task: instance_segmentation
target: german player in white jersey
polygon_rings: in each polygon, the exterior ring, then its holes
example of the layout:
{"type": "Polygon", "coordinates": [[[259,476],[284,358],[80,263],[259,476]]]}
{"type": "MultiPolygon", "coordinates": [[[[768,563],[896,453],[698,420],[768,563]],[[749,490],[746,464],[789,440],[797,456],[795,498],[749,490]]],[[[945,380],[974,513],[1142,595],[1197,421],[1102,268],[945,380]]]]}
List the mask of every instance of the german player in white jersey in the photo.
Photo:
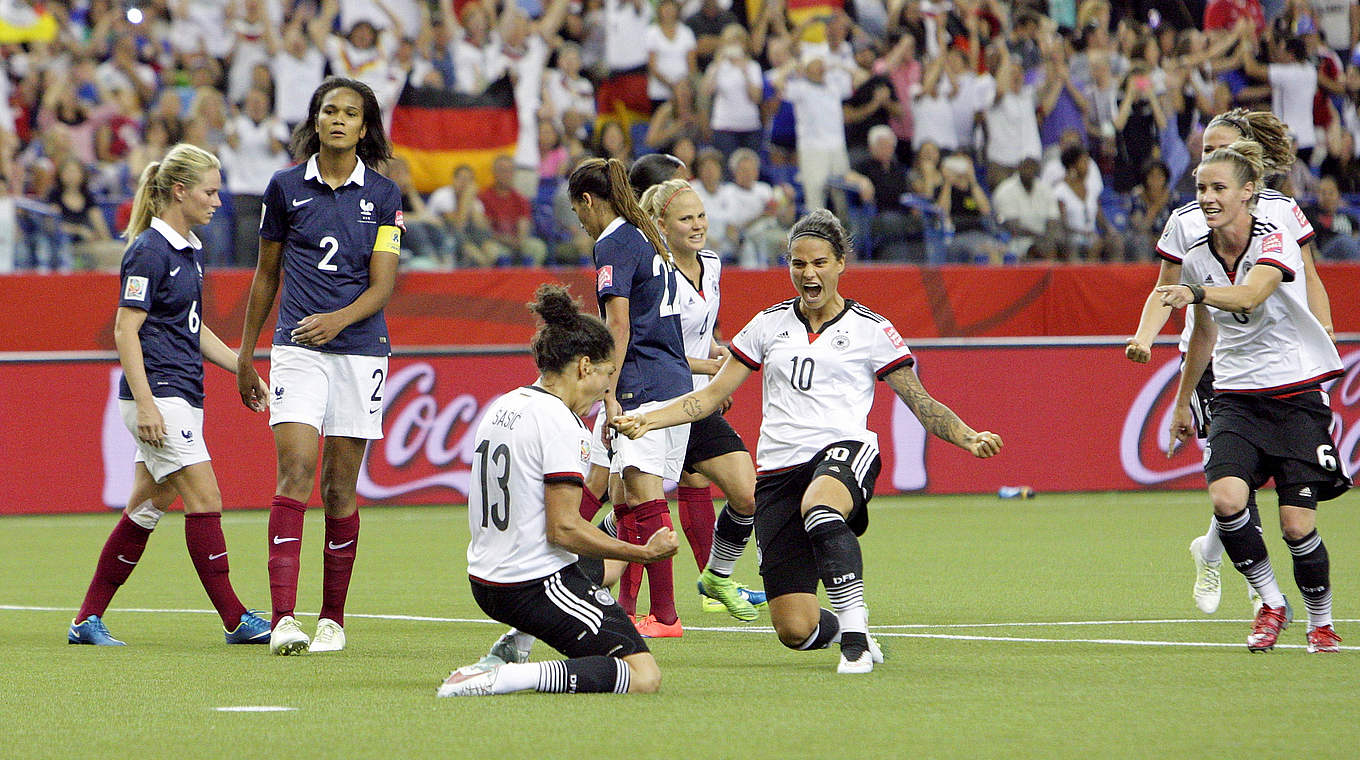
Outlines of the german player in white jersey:
{"type": "MultiPolygon", "coordinates": [[[[697,586],[705,609],[725,610],[738,620],[753,621],[758,615],[756,605],[765,603],[764,593],[738,585],[730,576],[753,530],[755,470],[747,447],[719,410],[691,425],[677,496],[680,521],[701,573],[697,586]],[[710,482],[716,483],[728,499],[715,523],[710,482]]],[[[677,296],[685,351],[693,377],[693,390],[700,390],[719,369],[728,353],[714,338],[720,303],[721,258],[706,248],[708,223],[703,202],[686,180],[673,178],[647,189],[639,204],[657,223],[677,268],[677,296]]]]}
{"type": "Polygon", "coordinates": [[[1329,557],[1316,528],[1317,502],[1337,498],[1351,483],[1330,434],[1331,410],[1321,384],[1344,374],[1340,358],[1323,324],[1311,313],[1305,284],[1299,279],[1304,259],[1293,236],[1273,222],[1252,216],[1256,190],[1262,186],[1263,152],[1259,143],[1242,140],[1208,154],[1196,171],[1197,198],[1211,231],[1185,251],[1180,284],[1159,286],[1155,291],[1169,309],[1195,305],[1196,319],[1186,355],[1170,430],[1178,442],[1195,434],[1189,400],[1212,353],[1215,372],[1205,473],[1218,532],[1229,558],[1263,600],[1246,643],[1251,651],[1270,651],[1290,619],[1290,610],[1273,572],[1261,531],[1251,523],[1247,502],[1250,493],[1273,477],[1278,497],[1281,528],[1294,560],[1294,576],[1308,610],[1307,646],[1310,652],[1338,652],[1340,639],[1332,627],[1329,557]]]}
{"type": "MultiPolygon", "coordinates": [[[[220,205],[221,167],[217,157],[191,144],[172,147],[163,160],[150,163],[141,175],[127,232],[129,240],[120,268],[121,294],[114,324],[114,339],[123,371],[119,394],[121,416],[137,443],[132,490],[125,510],[106,541],[82,605],[68,630],[68,643],[121,647],[101,620],[113,596],[137,566],[151,534],[164,513],[178,497],[183,500],[185,538],[191,561],[222,622],[227,644],[265,644],[269,637],[269,622],[250,612],[239,600],[230,582],[228,553],[221,526],[222,497],[203,436],[204,360],[232,370],[238,356],[202,322],[203,247],[191,229],[208,223],[220,205]]],[[[262,393],[251,411],[264,411],[266,396],[262,393]]]]}
{"type": "Polygon", "coordinates": [[[837,292],[850,247],[847,233],[832,213],[819,209],[801,218],[789,232],[789,267],[797,297],[758,313],[731,341],[732,355],[709,384],[659,409],[618,416],[614,421],[620,432],[633,438],[658,428],[694,422],[711,414],[755,371],[762,371],[762,426],[758,445],[755,530],[772,623],[781,643],[796,650],[822,649],[839,640],[841,651],[838,673],[868,673],[882,657],[868,633],[863,587],[863,563],[858,538],[868,525],[867,507],[880,466],[876,434],[866,427],[877,378],[886,381],[928,431],[982,458],[1000,452],[1002,439],[991,432],[976,432],[925,391],[912,369],[914,358],[889,321],[837,292]],[[820,579],[836,612],[819,609],[816,593],[820,579]]]}
{"type": "Polygon", "coordinates": [[[602,564],[594,562],[587,573],[577,556],[648,563],[672,556],[678,547],[674,531],[663,526],[642,545],[618,541],[579,516],[581,493],[589,463],[592,434],[580,420],[614,382],[614,337],[599,318],[581,314],[563,286],[541,285],[532,309],[544,320],[531,345],[540,376],[532,385],[511,391],[489,405],[475,433],[468,513],[471,541],[466,555],[473,596],[484,613],[552,646],[570,658],[564,661],[505,663],[492,656],[453,672],[438,690],[438,696],[476,696],[525,691],[585,693],[656,692],[661,674],[641,635],[605,589],[601,588],[602,564]]]}
{"type": "MultiPolygon", "coordinates": [[[[1287,171],[1296,159],[1286,125],[1271,113],[1237,108],[1212,118],[1203,133],[1203,151],[1205,156],[1242,138],[1261,144],[1267,175],[1278,176],[1287,171]]],[[[1294,199],[1266,187],[1258,194],[1253,213],[1256,218],[1272,221],[1296,241],[1302,253],[1304,278],[1310,310],[1330,333],[1332,329],[1329,300],[1313,261],[1313,228],[1294,199]]],[[[1178,208],[1168,220],[1157,246],[1157,254],[1161,261],[1157,285],[1170,285],[1179,282],[1181,263],[1189,247],[1209,233],[1209,228],[1197,201],[1178,208]]],[[[1221,561],[1223,546],[1212,519],[1207,532],[1191,541],[1190,552],[1196,570],[1192,593],[1196,606],[1205,613],[1215,613],[1221,600],[1221,561]]],[[[1150,359],[1150,345],[1171,314],[1154,291],[1148,294],[1135,336],[1126,342],[1126,357],[1143,364],[1150,359]]],[[[1208,405],[1213,395],[1213,367],[1211,363],[1197,387],[1191,405],[1200,439],[1208,437],[1208,405]]],[[[1184,356],[1194,324],[1194,311],[1188,312],[1178,346],[1184,356]]],[[[1254,491],[1247,501],[1252,523],[1260,527],[1254,491]]],[[[1249,586],[1250,595],[1259,605],[1259,599],[1249,586]]]]}

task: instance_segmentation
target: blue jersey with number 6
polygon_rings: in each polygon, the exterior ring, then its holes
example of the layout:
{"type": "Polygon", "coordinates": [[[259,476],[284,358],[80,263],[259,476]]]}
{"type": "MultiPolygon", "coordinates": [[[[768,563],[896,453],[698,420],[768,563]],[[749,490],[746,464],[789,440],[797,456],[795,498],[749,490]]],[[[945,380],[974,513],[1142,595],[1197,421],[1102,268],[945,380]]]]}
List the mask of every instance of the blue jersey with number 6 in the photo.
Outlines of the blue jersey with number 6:
{"type": "Polygon", "coordinates": [[[607,226],[595,243],[593,251],[597,275],[597,298],[602,317],[608,297],[629,298],[630,337],[626,355],[620,364],[616,398],[625,411],[647,402],[673,399],[692,390],[691,374],[685,357],[675,268],[659,256],[640,229],[619,217],[607,226]]]}
{"type": "MultiPolygon", "coordinates": [[[[315,154],[308,161],[273,175],[264,194],[260,238],[282,244],[283,285],[273,344],[298,346],[290,337],[300,320],[309,315],[336,311],[354,302],[369,286],[369,265],[380,226],[401,227],[401,195],[396,183],[359,163],[344,184],[334,190],[321,179],[315,154]]],[[[299,346],[331,353],[380,356],[391,354],[386,325],[382,310],[345,328],[334,339],[321,347],[299,346]]]]}
{"type": "MultiPolygon", "coordinates": [[[[203,362],[200,345],[202,274],[201,242],[191,233],[187,240],[159,218],[153,218],[149,229],[143,231],[125,251],[120,268],[122,291],[118,306],[144,310],[148,316],[138,332],[146,375],[153,395],[157,397],[180,397],[196,408],[203,407],[203,362]]],[[[120,380],[119,397],[126,400],[134,399],[125,377],[120,380]]]]}

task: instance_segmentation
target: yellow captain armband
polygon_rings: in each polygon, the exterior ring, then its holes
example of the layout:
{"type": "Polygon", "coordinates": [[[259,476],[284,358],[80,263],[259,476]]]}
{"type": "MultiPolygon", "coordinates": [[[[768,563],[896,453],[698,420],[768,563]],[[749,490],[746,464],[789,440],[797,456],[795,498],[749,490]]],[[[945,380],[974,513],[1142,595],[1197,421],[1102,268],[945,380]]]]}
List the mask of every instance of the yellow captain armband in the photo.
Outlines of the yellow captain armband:
{"type": "Polygon", "coordinates": [[[399,255],[401,248],[401,228],[391,225],[383,225],[378,227],[377,236],[373,248],[373,252],[381,252],[399,255]]]}

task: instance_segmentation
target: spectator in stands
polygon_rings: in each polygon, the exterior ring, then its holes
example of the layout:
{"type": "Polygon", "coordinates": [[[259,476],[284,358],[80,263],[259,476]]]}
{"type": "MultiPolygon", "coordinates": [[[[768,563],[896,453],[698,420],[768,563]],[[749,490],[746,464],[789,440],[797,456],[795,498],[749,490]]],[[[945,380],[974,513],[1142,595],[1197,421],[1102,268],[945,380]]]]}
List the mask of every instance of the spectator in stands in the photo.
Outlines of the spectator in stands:
{"type": "Polygon", "coordinates": [[[537,192],[539,163],[537,117],[542,99],[544,75],[550,51],[548,40],[556,38],[566,12],[568,0],[551,0],[539,20],[531,21],[523,10],[512,3],[506,2],[499,30],[503,41],[501,52],[511,79],[519,127],[514,158],[516,167],[515,188],[524,196],[533,197],[537,192]]]}
{"type": "MultiPolygon", "coordinates": [[[[801,70],[791,68],[777,74],[774,83],[776,90],[794,106],[799,174],[806,208],[827,208],[828,182],[843,177],[850,169],[845,135],[843,102],[851,93],[851,74],[842,66],[829,60],[824,52],[813,49],[804,53],[801,70]]],[[[845,206],[844,197],[839,197],[836,204],[843,214],[845,206]]],[[[885,84],[882,88],[886,99],[888,88],[885,84]]]]}
{"type": "Polygon", "coordinates": [[[911,105],[914,122],[912,144],[913,150],[920,150],[925,143],[931,143],[942,151],[951,151],[958,147],[957,136],[953,124],[953,113],[948,92],[950,85],[943,78],[944,58],[936,58],[925,65],[920,85],[913,94],[911,105]]]}
{"type": "Polygon", "coordinates": [[[401,240],[403,252],[401,267],[414,270],[446,270],[454,268],[454,260],[451,243],[455,237],[445,233],[443,223],[439,215],[432,212],[416,188],[408,165],[405,160],[397,158],[386,163],[387,175],[397,184],[402,196],[402,211],[405,230],[401,240]]]}
{"type": "Polygon", "coordinates": [[[1244,32],[1239,45],[1239,62],[1243,72],[1252,79],[1269,82],[1271,91],[1272,112],[1288,126],[1297,143],[1297,153],[1302,164],[1310,164],[1316,141],[1313,106],[1318,87],[1318,71],[1310,61],[1303,40],[1293,37],[1277,42],[1271,47],[1269,64],[1262,64],[1255,58],[1256,38],[1244,32]]]}
{"type": "Polygon", "coordinates": [[[764,268],[776,263],[786,244],[786,232],[795,220],[791,189],[786,187],[774,188],[760,180],[760,158],[753,150],[739,147],[728,159],[732,179],[719,189],[720,204],[725,211],[727,228],[723,236],[736,250],[741,267],[764,268]]]}
{"type": "Polygon", "coordinates": [[[1115,114],[1114,125],[1116,132],[1116,154],[1111,185],[1117,193],[1128,193],[1141,181],[1149,161],[1160,157],[1160,130],[1167,128],[1168,122],[1159,97],[1155,96],[1153,80],[1145,68],[1135,68],[1124,81],[1119,111],[1115,114]]]}
{"type": "MultiPolygon", "coordinates": [[[[478,95],[505,73],[505,61],[501,58],[500,41],[493,31],[486,7],[478,3],[467,3],[462,9],[461,33],[454,44],[453,59],[456,77],[453,89],[464,94],[478,95]]],[[[446,22],[455,22],[458,17],[453,10],[452,0],[441,0],[446,22]]]]}
{"type": "MultiPolygon", "coordinates": [[[[198,146],[215,154],[226,141],[228,126],[228,107],[224,96],[220,90],[210,87],[202,87],[195,91],[194,99],[190,107],[186,123],[202,130],[200,139],[207,144],[198,146]]],[[[268,99],[266,94],[266,109],[268,99]]]]}
{"type": "Polygon", "coordinates": [[[985,152],[988,184],[994,188],[1013,173],[1024,159],[1039,160],[1042,151],[1037,120],[1037,102],[1034,87],[1024,84],[1024,73],[1001,45],[998,69],[995,76],[995,97],[985,110],[983,122],[987,140],[985,152]]]}
{"type": "Polygon", "coordinates": [[[632,157],[631,139],[628,133],[618,121],[610,118],[601,121],[593,137],[591,149],[593,154],[598,157],[607,159],[615,158],[626,163],[631,163],[632,157]]]}
{"type": "MultiPolygon", "coordinates": [[[[591,266],[595,240],[586,232],[572,207],[567,182],[560,182],[552,199],[552,214],[559,228],[568,231],[569,240],[559,244],[554,252],[554,260],[566,263],[575,263],[582,266],[591,266]]],[[[571,174],[589,155],[583,154],[572,158],[566,168],[566,176],[570,177],[571,174]]]]}
{"type": "Polygon", "coordinates": [[[1133,208],[1130,218],[1130,241],[1134,247],[1130,253],[1134,259],[1151,259],[1155,257],[1155,246],[1175,206],[1169,186],[1170,172],[1165,163],[1156,160],[1149,165],[1143,181],[1133,192],[1133,208]]]}
{"type": "Polygon", "coordinates": [[[1059,258],[1060,225],[1058,204],[1051,189],[1038,181],[1039,162],[1031,156],[1021,160],[1016,172],[1000,183],[993,194],[996,216],[999,223],[1010,235],[1007,251],[1018,260],[1055,260],[1059,258]]]}
{"type": "Polygon", "coordinates": [[[474,170],[468,164],[461,164],[454,169],[450,184],[436,189],[430,196],[426,206],[427,213],[442,219],[444,223],[446,233],[452,238],[449,244],[456,253],[458,266],[485,268],[494,265],[500,251],[498,246],[492,239],[492,230],[479,196],[474,170]]]}
{"type": "Polygon", "coordinates": [[[876,260],[908,260],[918,262],[924,262],[923,248],[918,247],[913,251],[909,244],[922,241],[923,224],[919,213],[908,209],[901,202],[901,198],[910,192],[907,167],[899,160],[897,152],[898,139],[892,128],[885,124],[877,124],[869,130],[867,155],[855,164],[848,178],[851,185],[856,187],[863,202],[873,204],[875,211],[870,227],[873,255],[876,260]]]}
{"type": "Polygon", "coordinates": [[[1065,256],[1086,261],[1113,260],[1122,259],[1124,252],[1123,240],[1102,212],[1098,196],[1092,196],[1086,180],[1090,158],[1086,150],[1078,145],[1063,150],[1061,158],[1065,173],[1063,182],[1056,187],[1054,193],[1060,209],[1064,236],[1065,256]]]}
{"type": "Polygon", "coordinates": [[[570,157],[559,130],[552,120],[543,118],[538,120],[538,147],[539,163],[537,172],[539,185],[554,182],[565,177],[565,167],[570,157]]]}
{"type": "Polygon", "coordinates": [[[723,154],[714,148],[705,148],[699,152],[695,160],[687,165],[692,167],[694,179],[691,183],[692,188],[702,201],[709,224],[708,243],[711,249],[728,261],[734,258],[736,241],[727,237],[731,215],[724,203],[725,199],[720,192],[723,185],[723,154]]]}
{"type": "Polygon", "coordinates": [[[100,243],[112,240],[106,221],[89,188],[89,175],[84,165],[74,157],[67,157],[57,166],[56,185],[45,200],[56,208],[60,219],[62,243],[55,253],[55,259],[40,268],[65,273],[72,270],[77,259],[87,266],[98,252],[100,243]]]}
{"type": "Polygon", "coordinates": [[[493,160],[493,183],[478,195],[491,227],[493,240],[504,249],[497,257],[497,265],[513,263],[538,266],[543,264],[546,254],[546,246],[542,240],[532,236],[532,212],[528,200],[516,190],[514,182],[515,176],[515,163],[511,157],[502,155],[493,160]]]}
{"type": "Polygon", "coordinates": [[[993,234],[995,226],[990,199],[978,181],[972,160],[966,154],[959,152],[948,156],[941,164],[943,182],[936,197],[936,204],[945,222],[946,228],[954,234],[947,247],[948,261],[966,263],[1001,263],[1004,250],[993,234]]]}
{"type": "Polygon", "coordinates": [[[898,158],[905,162],[910,160],[916,118],[912,110],[913,90],[921,84],[922,66],[916,55],[916,36],[904,32],[883,57],[874,63],[872,71],[876,74],[886,77],[892,84],[895,100],[898,106],[896,111],[888,123],[898,138],[899,151],[898,158]]]}
{"type": "Polygon", "coordinates": [[[731,24],[723,30],[721,48],[706,72],[700,86],[700,98],[711,99],[710,124],[713,145],[725,156],[740,146],[758,151],[762,148],[763,129],[760,108],[763,97],[763,81],[760,66],[749,56],[747,31],[738,24],[731,24]]]}
{"type": "Polygon", "coordinates": [[[136,38],[129,34],[118,36],[113,44],[112,55],[108,60],[98,66],[95,72],[96,82],[100,90],[104,92],[115,90],[130,90],[136,93],[138,99],[143,106],[153,102],[158,83],[154,69],[138,59],[136,38]]]}
{"type": "Polygon", "coordinates": [[[861,38],[855,41],[856,59],[851,80],[860,79],[843,105],[846,144],[852,164],[868,154],[868,135],[873,126],[889,123],[901,113],[901,105],[897,102],[891,79],[881,74],[871,73],[874,65],[878,58],[877,50],[872,41],[861,38]]]}
{"type": "MultiPolygon", "coordinates": [[[[395,65],[394,56],[398,38],[394,31],[377,29],[371,21],[364,19],[354,22],[344,36],[331,32],[340,10],[338,0],[321,0],[319,14],[308,23],[308,33],[314,46],[326,55],[332,75],[355,79],[369,86],[379,98],[386,124],[395,105],[395,98],[391,96],[390,69],[395,65]]],[[[392,19],[392,28],[401,29],[401,23],[393,17],[387,5],[378,0],[377,5],[392,19]]]]}
{"type": "Polygon", "coordinates": [[[256,260],[257,232],[260,224],[262,200],[269,181],[275,172],[287,168],[291,163],[286,149],[289,134],[283,124],[269,112],[267,95],[259,89],[252,89],[246,94],[243,111],[226,125],[225,144],[219,155],[229,170],[226,176],[232,199],[235,219],[235,251],[231,266],[254,266],[256,260]]]}
{"type": "Polygon", "coordinates": [[[1316,247],[1324,259],[1355,261],[1360,260],[1360,220],[1341,206],[1341,196],[1336,179],[1329,175],[1324,175],[1319,182],[1316,202],[1304,210],[1316,233],[1316,247]]]}
{"type": "MultiPolygon", "coordinates": [[[[718,0],[703,0],[698,12],[684,20],[696,37],[696,62],[699,69],[707,70],[715,58],[720,46],[723,33],[729,26],[741,23],[735,14],[719,5],[718,0]]],[[[782,0],[772,0],[766,5],[771,6],[782,5],[782,0]]]]}
{"type": "Polygon", "coordinates": [[[1360,193],[1360,161],[1356,157],[1354,135],[1337,125],[1328,131],[1327,156],[1319,166],[1318,173],[1322,176],[1331,176],[1336,182],[1341,193],[1346,195],[1360,193]]]}
{"type": "Polygon", "coordinates": [[[703,117],[696,103],[694,85],[687,79],[683,78],[676,81],[671,88],[670,98],[655,108],[652,114],[644,140],[647,147],[656,150],[665,150],[682,137],[694,141],[701,139],[705,128],[703,117]]]}
{"type": "Polygon", "coordinates": [[[596,114],[595,89],[589,79],[581,75],[581,51],[579,46],[573,43],[564,43],[558,50],[556,67],[545,72],[543,102],[565,135],[570,135],[581,141],[589,138],[589,125],[594,121],[596,114]]]}
{"type": "Polygon", "coordinates": [[[912,193],[927,201],[933,201],[945,179],[940,171],[941,151],[934,142],[925,142],[919,146],[908,174],[908,181],[912,193]]]}
{"type": "Polygon", "coordinates": [[[263,0],[242,0],[226,5],[226,28],[222,31],[232,39],[232,48],[228,55],[230,63],[227,73],[226,99],[234,105],[242,103],[251,85],[252,70],[257,63],[267,63],[269,59],[268,30],[274,23],[268,18],[263,0]]]}
{"type": "Polygon", "coordinates": [[[652,103],[654,112],[671,99],[677,84],[696,75],[697,71],[696,39],[693,31],[679,21],[680,7],[678,0],[661,0],[656,7],[656,21],[647,28],[643,41],[648,54],[648,96],[652,103]]]}

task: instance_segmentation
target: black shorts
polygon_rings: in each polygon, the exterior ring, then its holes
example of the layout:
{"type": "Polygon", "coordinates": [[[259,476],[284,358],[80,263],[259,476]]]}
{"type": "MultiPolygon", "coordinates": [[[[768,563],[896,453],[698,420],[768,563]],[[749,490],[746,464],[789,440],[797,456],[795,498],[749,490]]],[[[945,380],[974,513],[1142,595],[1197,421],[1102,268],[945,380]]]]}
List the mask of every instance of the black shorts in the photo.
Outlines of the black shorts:
{"type": "Polygon", "coordinates": [[[596,655],[619,657],[650,651],[625,612],[607,591],[588,578],[578,565],[570,565],[545,578],[511,585],[493,585],[471,578],[472,593],[480,608],[491,618],[536,637],[569,658],[596,655]]]}
{"type": "MultiPolygon", "coordinates": [[[[1214,396],[1213,385],[1214,375],[1211,361],[1207,366],[1200,380],[1194,389],[1190,401],[1190,409],[1197,439],[1207,439],[1209,434],[1210,404],[1214,396]]],[[[1182,359],[1182,370],[1185,363],[1182,359]]]]}
{"type": "Polygon", "coordinates": [[[846,486],[852,497],[852,509],[846,521],[856,535],[863,535],[868,525],[868,506],[881,465],[877,447],[857,441],[843,441],[829,445],[803,465],[758,476],[755,491],[756,506],[755,529],[759,567],[766,593],[771,598],[790,593],[815,593],[820,579],[811,543],[805,531],[801,510],[802,498],[814,478],[824,475],[835,477],[846,486]]]}
{"type": "Polygon", "coordinates": [[[1213,398],[1205,475],[1209,483],[1225,477],[1239,477],[1255,490],[1273,477],[1277,491],[1291,486],[1312,485],[1318,502],[1334,499],[1350,488],[1351,482],[1330,433],[1332,412],[1322,391],[1312,391],[1284,398],[1274,398],[1255,394],[1223,393],[1213,398]]]}
{"type": "Polygon", "coordinates": [[[682,470],[686,473],[693,473],[695,464],[729,453],[748,450],[739,436],[722,414],[715,412],[709,416],[691,424],[686,452],[682,470]]]}

